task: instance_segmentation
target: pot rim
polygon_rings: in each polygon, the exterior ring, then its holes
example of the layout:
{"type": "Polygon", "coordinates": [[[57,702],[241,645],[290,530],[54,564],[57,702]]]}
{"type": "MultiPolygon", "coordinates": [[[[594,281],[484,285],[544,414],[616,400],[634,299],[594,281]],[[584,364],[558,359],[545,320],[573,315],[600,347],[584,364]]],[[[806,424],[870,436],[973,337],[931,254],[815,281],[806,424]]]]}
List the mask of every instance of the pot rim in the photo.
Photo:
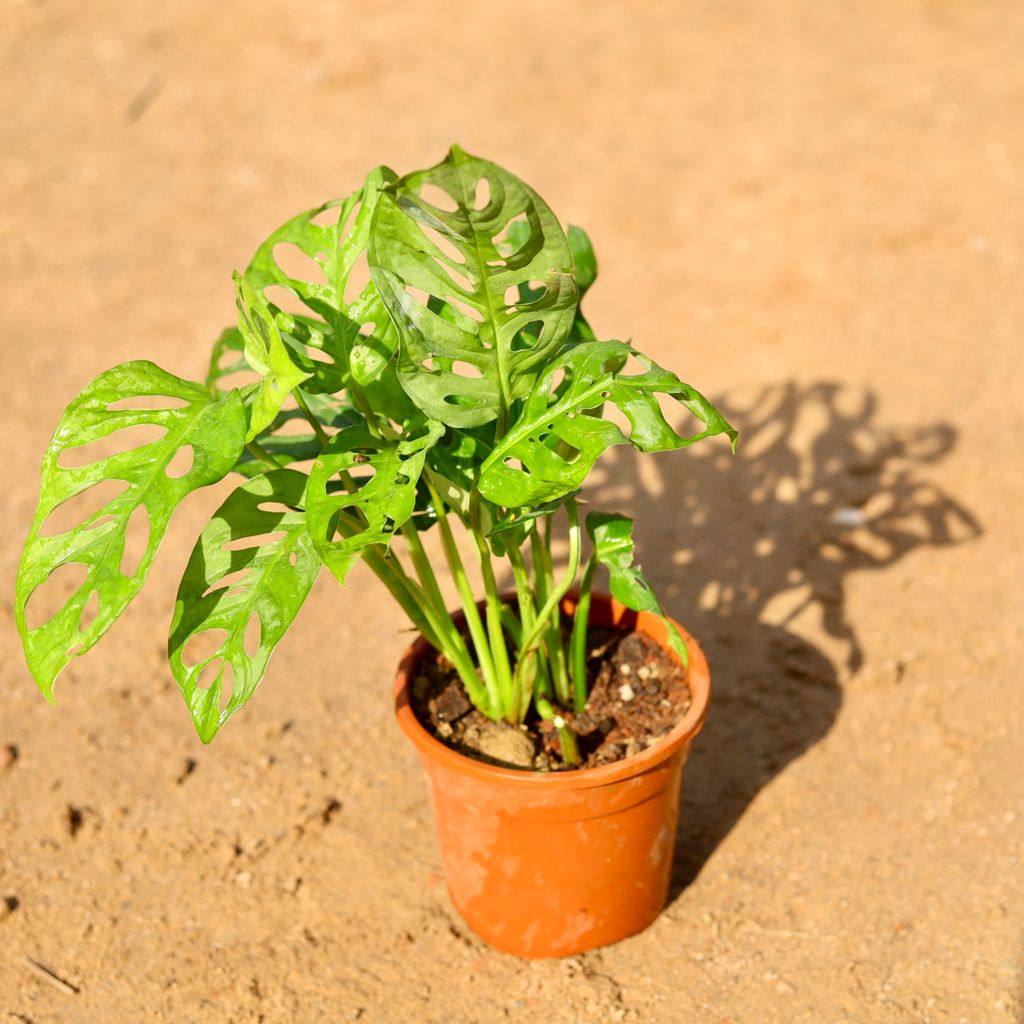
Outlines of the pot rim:
{"type": "MultiPolygon", "coordinates": [[[[687,677],[692,703],[685,715],[660,742],[627,758],[605,765],[568,771],[545,772],[501,767],[471,758],[449,747],[434,736],[417,718],[408,699],[408,686],[415,668],[432,648],[421,635],[404,652],[397,671],[393,692],[398,725],[420,752],[460,773],[497,784],[521,787],[540,786],[562,790],[586,789],[620,781],[654,769],[670,758],[700,731],[706,718],[710,696],[710,672],[703,650],[692,635],[676,621],[669,617],[686,641],[689,657],[687,677]]],[[[660,644],[673,659],[680,663],[678,655],[665,645],[666,626],[664,620],[652,613],[630,611],[608,594],[593,592],[591,608],[602,603],[609,608],[615,628],[639,630],[660,644]]],[[[573,591],[562,600],[562,612],[571,612],[575,607],[577,594],[573,591]]],[[[515,595],[502,594],[503,601],[515,595]]],[[[457,623],[462,615],[452,614],[457,623]]]]}

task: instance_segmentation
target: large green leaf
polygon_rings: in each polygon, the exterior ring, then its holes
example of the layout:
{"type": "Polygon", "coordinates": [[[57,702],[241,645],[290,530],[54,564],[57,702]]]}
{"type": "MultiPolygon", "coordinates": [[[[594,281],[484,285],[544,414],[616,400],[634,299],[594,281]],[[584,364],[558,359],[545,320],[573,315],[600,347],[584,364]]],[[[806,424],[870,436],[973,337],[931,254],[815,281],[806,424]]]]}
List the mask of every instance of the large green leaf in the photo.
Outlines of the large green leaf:
{"type": "Polygon", "coordinates": [[[333,393],[353,384],[361,388],[377,380],[395,352],[398,337],[371,279],[361,283],[352,276],[361,255],[365,253],[379,190],[397,176],[382,166],[373,171],[359,190],[345,199],[333,200],[297,216],[272,233],[258,250],[243,276],[249,287],[269,300],[276,324],[296,363],[312,376],[303,390],[333,393]],[[275,305],[268,290],[281,285],[300,300],[307,313],[286,312],[275,305]],[[289,245],[299,250],[287,254],[289,245]]]}
{"type": "Polygon", "coordinates": [[[412,515],[416,506],[417,487],[427,451],[444,432],[443,425],[429,420],[420,435],[401,440],[381,440],[363,426],[354,426],[338,433],[314,464],[309,481],[307,507],[310,533],[323,562],[342,583],[365,547],[375,544],[389,545],[394,535],[412,515]],[[357,486],[355,493],[338,493],[333,486],[335,476],[343,472],[354,474],[357,486]],[[345,512],[360,523],[357,530],[342,529],[342,538],[336,538],[339,512],[345,512]]]}
{"type": "MultiPolygon", "coordinates": [[[[54,680],[70,659],[92,648],[142,587],[175,506],[191,491],[219,480],[233,468],[245,441],[245,412],[237,391],[217,401],[202,384],[185,381],[144,360],[119,365],[94,379],[67,408],[43,459],[39,505],[22,556],[16,588],[15,614],[30,668],[44,694],[51,700],[54,680]],[[85,578],[58,611],[42,624],[29,629],[26,611],[31,596],[59,568],[68,564],[85,566],[85,578]],[[120,481],[125,488],[77,524],[55,533],[47,520],[58,507],[95,486],[120,481]],[[163,429],[163,435],[138,447],[89,460],[90,451],[72,451],[130,428],[144,425],[163,429]],[[135,515],[148,524],[147,542],[137,566],[129,573],[121,572],[129,523],[135,515]],[[191,448],[192,465],[181,475],[170,465],[183,449],[191,448]],[[99,608],[89,622],[85,609],[95,594],[99,608]],[[78,464],[70,467],[59,465],[66,452],[78,464]]],[[[116,436],[107,447],[116,446],[116,436]]]]}
{"type": "Polygon", "coordinates": [[[219,728],[247,702],[264,674],[274,648],[286,632],[313,585],[321,565],[306,526],[304,507],[306,475],[283,468],[258,477],[239,487],[217,511],[199,537],[179,587],[168,647],[170,663],[202,741],[209,742],[219,728]],[[189,642],[210,633],[207,652],[190,659],[189,642]]]}
{"type": "Polygon", "coordinates": [[[715,434],[725,433],[734,441],[737,433],[704,397],[672,373],[661,368],[621,341],[586,342],[562,353],[548,364],[517,420],[482,464],[479,483],[480,492],[493,503],[510,508],[523,508],[554,499],[581,486],[598,457],[611,445],[630,443],[644,452],[678,449],[715,434]],[[656,396],[661,394],[674,398],[703,424],[704,429],[689,436],[678,433],[665,419],[656,396]],[[628,436],[614,422],[586,413],[600,408],[606,401],[618,407],[630,423],[628,436]],[[632,374],[623,373],[630,355],[636,358],[643,372],[632,374]]]}
{"type": "Polygon", "coordinates": [[[578,299],[571,254],[564,233],[550,209],[530,187],[504,169],[453,147],[447,158],[433,168],[406,176],[380,196],[371,234],[369,261],[379,291],[401,335],[399,377],[406,391],[427,415],[451,426],[466,427],[506,418],[514,400],[528,394],[541,368],[569,335],[578,299]],[[503,243],[510,230],[525,232],[525,240],[511,252],[503,243]],[[521,302],[520,286],[531,284],[540,291],[532,302],[521,302]]]}
{"type": "Polygon", "coordinates": [[[676,628],[666,616],[647,578],[639,565],[634,565],[633,520],[623,515],[593,512],[586,516],[586,529],[593,543],[595,560],[609,570],[611,595],[623,605],[635,611],[647,611],[664,618],[668,627],[670,645],[682,658],[684,665],[689,661],[685,642],[676,628]]]}

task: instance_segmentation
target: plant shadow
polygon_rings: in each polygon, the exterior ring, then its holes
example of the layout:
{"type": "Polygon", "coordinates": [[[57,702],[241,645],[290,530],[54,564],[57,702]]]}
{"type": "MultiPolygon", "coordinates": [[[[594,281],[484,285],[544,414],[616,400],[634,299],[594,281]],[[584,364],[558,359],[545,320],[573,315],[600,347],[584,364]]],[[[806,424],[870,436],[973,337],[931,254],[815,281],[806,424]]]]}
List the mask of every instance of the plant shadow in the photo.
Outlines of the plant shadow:
{"type": "Polygon", "coordinates": [[[832,382],[784,383],[726,396],[715,403],[741,433],[735,456],[719,442],[703,442],[660,473],[658,462],[630,452],[608,461],[586,496],[595,508],[617,508],[637,516],[645,570],[666,607],[701,641],[712,667],[712,704],[708,722],[688,758],[670,902],[690,884],[763,787],[828,733],[842,706],[841,680],[863,667],[861,642],[845,608],[845,582],[852,572],[885,569],[919,547],[952,545],[981,535],[981,526],[969,511],[922,476],[922,469],[943,459],[955,446],[956,431],[945,422],[900,429],[879,423],[877,398],[872,392],[832,382]],[[826,641],[813,644],[793,628],[816,618],[826,641]]]}

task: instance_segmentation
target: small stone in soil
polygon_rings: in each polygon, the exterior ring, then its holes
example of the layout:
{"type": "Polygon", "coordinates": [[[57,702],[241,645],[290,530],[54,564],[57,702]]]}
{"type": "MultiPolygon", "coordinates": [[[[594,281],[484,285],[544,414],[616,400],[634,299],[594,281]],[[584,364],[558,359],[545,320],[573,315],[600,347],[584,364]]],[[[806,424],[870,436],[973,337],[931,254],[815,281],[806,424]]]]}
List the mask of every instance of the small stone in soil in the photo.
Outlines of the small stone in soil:
{"type": "Polygon", "coordinates": [[[522,731],[512,728],[482,729],[476,749],[497,761],[517,766],[529,768],[533,766],[536,751],[533,744],[522,731]]]}
{"type": "Polygon", "coordinates": [[[623,702],[628,702],[633,700],[635,696],[635,693],[632,687],[627,683],[620,686],[618,691],[620,698],[623,702]]]}
{"type": "Polygon", "coordinates": [[[632,670],[631,666],[627,663],[624,663],[619,666],[619,670],[621,674],[626,675],[630,675],[632,670]]]}

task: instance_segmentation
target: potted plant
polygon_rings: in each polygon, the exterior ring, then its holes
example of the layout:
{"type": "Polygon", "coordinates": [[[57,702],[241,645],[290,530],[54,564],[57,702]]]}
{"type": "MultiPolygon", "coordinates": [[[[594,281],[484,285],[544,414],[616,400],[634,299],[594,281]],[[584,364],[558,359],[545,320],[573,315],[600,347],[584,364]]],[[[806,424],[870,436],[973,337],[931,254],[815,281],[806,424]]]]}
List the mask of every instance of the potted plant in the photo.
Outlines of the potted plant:
{"type": "Polygon", "coordinates": [[[451,894],[469,923],[495,946],[525,955],[558,955],[613,941],[653,921],[666,897],[682,761],[707,709],[708,669],[697,644],[665,614],[633,558],[632,521],[615,513],[590,512],[582,522],[577,495],[595,461],[613,444],[660,452],[733,430],[700,394],[623,341],[599,340],[578,307],[596,274],[596,258],[583,230],[562,228],[544,201],[514,174],[456,148],[437,166],[400,177],[383,167],[371,172],[357,193],[302,213],[272,233],[235,281],[239,323],[217,339],[205,383],[187,382],[143,360],[121,364],[90,382],[66,409],[43,459],[40,499],[20,563],[14,608],[29,667],[48,700],[61,669],[97,642],[142,587],[173,510],[186,494],[237,471],[244,479],[204,527],[184,571],[169,632],[169,662],[203,743],[247,702],[323,565],[341,582],[361,557],[400,604],[420,634],[399,668],[395,692],[398,720],[427,768],[451,894]],[[462,607],[449,612],[423,538],[435,530],[462,607]],[[658,398],[674,400],[699,421],[696,430],[679,432],[662,412],[658,398]],[[484,586],[478,604],[455,531],[467,532],[484,586]],[[569,565],[556,572],[551,545],[564,530],[569,565]],[[609,571],[611,597],[593,592],[595,572],[609,571]],[[146,542],[136,553],[128,539],[141,523],[146,542]]]}

